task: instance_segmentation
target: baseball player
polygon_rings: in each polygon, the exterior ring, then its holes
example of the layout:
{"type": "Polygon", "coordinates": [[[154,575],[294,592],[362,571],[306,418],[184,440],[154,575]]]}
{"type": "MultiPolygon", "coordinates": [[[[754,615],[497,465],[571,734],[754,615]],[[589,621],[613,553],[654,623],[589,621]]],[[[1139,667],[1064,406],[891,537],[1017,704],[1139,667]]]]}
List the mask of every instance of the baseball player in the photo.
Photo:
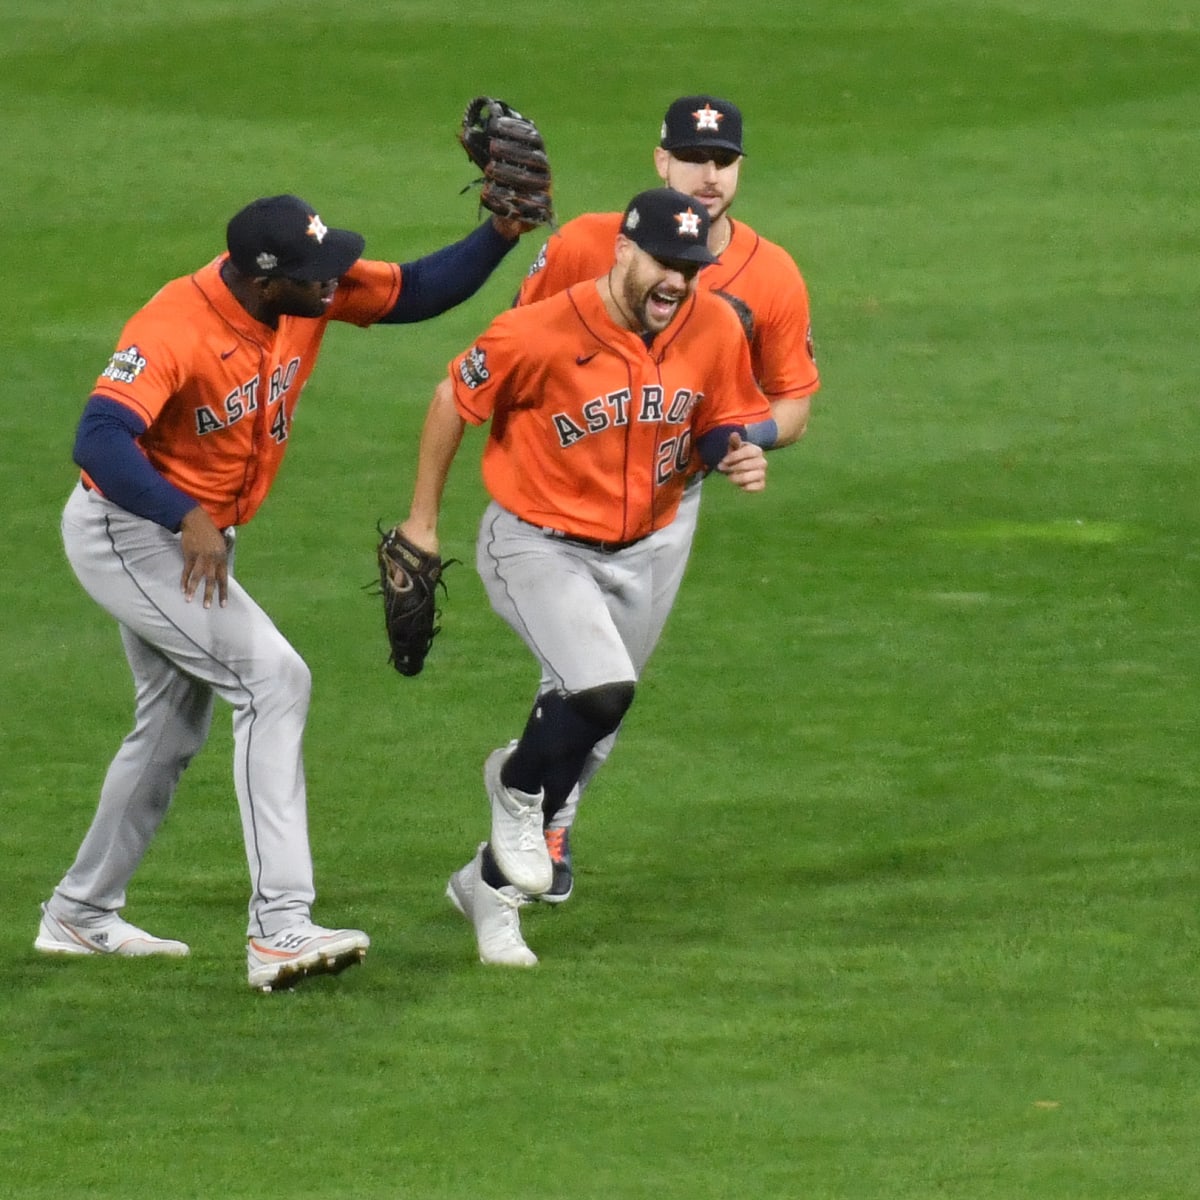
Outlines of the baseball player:
{"type": "Polygon", "coordinates": [[[770,418],[768,407],[753,378],[748,345],[732,307],[695,284],[698,271],[710,263],[708,212],[692,196],[659,187],[634,197],[622,215],[605,272],[536,304],[509,309],[455,360],[435,392],[423,431],[412,506],[401,530],[420,547],[436,552],[440,496],[466,426],[491,422],[481,467],[491,500],[482,518],[475,561],[492,604],[534,653],[546,684],[540,689],[520,738],[488,756],[483,773],[492,811],[490,840],[448,881],[447,895],[474,926],[481,962],[528,967],[538,960],[522,938],[517,909],[523,899],[549,889],[554,871],[541,826],[543,806],[558,807],[573,788],[593,747],[618,727],[634,697],[636,682],[671,602],[655,578],[654,539],[675,520],[693,452],[748,492],[765,486],[766,461],[761,448],[745,440],[746,427],[770,418]]]}
{"type": "Polygon", "coordinates": [[[426,320],[466,299],[480,287],[526,227],[494,216],[456,244],[406,264],[363,260],[360,234],[327,226],[314,207],[294,195],[257,199],[228,221],[226,252],[193,274],[169,282],[129,320],[82,413],[73,456],[83,472],[63,511],[62,532],[66,556],[86,591],[117,620],[135,686],[135,723],[108,769],[95,815],[74,863],[43,907],[35,948],[48,954],[187,955],[186,943],[150,934],[122,919],[127,885],[170,806],[180,775],[208,737],[215,695],[233,709],[234,773],[250,876],[247,964],[250,987],[269,991],[359,962],[370,944],[362,930],[324,928],[312,922],[314,888],[301,749],[312,682],[307,665],[233,575],[235,529],[253,517],[272,485],[287,449],[296,408],[331,320],[368,325],[426,320]]]}
{"type": "MultiPolygon", "coordinates": [[[[803,436],[809,416],[810,398],[820,383],[813,356],[808,293],[797,266],[785,250],[729,215],[737,192],[744,153],[742,113],[734,103],[708,94],[677,98],[667,109],[653,159],[663,184],[694,197],[710,216],[708,245],[716,261],[701,268],[697,286],[723,295],[741,311],[747,327],[755,376],[770,403],[770,417],[746,430],[748,438],[766,449],[788,446],[803,436]]],[[[518,295],[519,305],[541,300],[602,271],[611,255],[612,240],[621,223],[621,213],[586,214],[564,224],[542,247],[518,295]]],[[[690,476],[677,519],[657,540],[656,577],[665,595],[660,610],[666,614],[683,577],[698,519],[703,471],[690,476]]],[[[582,774],[581,783],[557,812],[547,811],[545,835],[555,864],[555,882],[539,899],[549,902],[565,902],[574,887],[569,835],[581,791],[612,747],[612,738],[601,744],[582,774]]]]}

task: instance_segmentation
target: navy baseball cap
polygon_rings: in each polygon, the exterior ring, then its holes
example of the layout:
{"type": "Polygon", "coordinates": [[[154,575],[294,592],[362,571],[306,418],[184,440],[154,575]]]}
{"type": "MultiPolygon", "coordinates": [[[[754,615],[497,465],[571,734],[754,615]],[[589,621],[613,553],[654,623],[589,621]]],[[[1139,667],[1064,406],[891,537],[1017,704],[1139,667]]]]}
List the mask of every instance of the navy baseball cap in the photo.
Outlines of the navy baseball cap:
{"type": "Polygon", "coordinates": [[[744,156],[741,112],[732,102],[709,95],[693,95],[677,99],[669,107],[662,123],[660,142],[661,147],[669,151],[680,149],[725,149],[744,156]]]}
{"type": "Polygon", "coordinates": [[[236,214],[227,225],[227,245],[231,261],[242,274],[249,276],[281,277],[304,281],[323,281],[341,277],[362,255],[366,240],[358,233],[326,226],[313,207],[294,194],[257,199],[236,214]]]}
{"type": "Polygon", "coordinates": [[[620,232],[653,257],[665,261],[679,261],[709,264],[719,261],[708,249],[707,241],[710,225],[709,216],[704,206],[689,196],[673,189],[660,187],[640,193],[631,200],[623,215],[620,232]]]}

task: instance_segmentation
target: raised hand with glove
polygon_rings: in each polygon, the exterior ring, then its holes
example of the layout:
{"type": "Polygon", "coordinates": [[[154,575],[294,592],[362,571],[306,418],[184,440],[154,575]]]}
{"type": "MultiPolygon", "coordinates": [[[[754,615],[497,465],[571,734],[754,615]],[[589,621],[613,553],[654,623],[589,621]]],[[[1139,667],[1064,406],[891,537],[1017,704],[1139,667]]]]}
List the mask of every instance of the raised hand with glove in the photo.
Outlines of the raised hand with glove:
{"type": "Polygon", "coordinates": [[[514,221],[527,228],[554,223],[551,193],[552,189],[551,172],[542,135],[535,124],[502,100],[490,97],[477,97],[469,103],[463,115],[458,138],[468,156],[483,173],[477,182],[481,188],[479,200],[481,206],[503,219],[514,221]]]}

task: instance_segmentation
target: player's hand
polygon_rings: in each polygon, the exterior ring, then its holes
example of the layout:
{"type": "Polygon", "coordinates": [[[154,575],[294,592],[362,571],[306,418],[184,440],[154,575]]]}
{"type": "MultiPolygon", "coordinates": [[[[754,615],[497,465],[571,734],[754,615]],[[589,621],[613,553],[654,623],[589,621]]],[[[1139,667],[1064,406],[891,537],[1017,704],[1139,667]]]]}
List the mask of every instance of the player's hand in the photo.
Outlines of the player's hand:
{"type": "Polygon", "coordinates": [[[181,545],[184,562],[181,587],[187,601],[191,602],[199,587],[203,585],[202,599],[204,608],[210,608],[215,594],[221,607],[227,605],[228,549],[224,533],[218,529],[203,508],[198,506],[186,513],[181,526],[181,545]]]}
{"type": "Polygon", "coordinates": [[[507,241],[515,241],[524,234],[538,227],[536,224],[519,220],[515,218],[501,217],[492,213],[491,220],[494,229],[507,241]]]}
{"type": "Polygon", "coordinates": [[[743,440],[740,434],[735,432],[730,435],[727,452],[715,468],[737,486],[747,492],[756,492],[764,490],[766,483],[767,459],[761,447],[743,440]]]}

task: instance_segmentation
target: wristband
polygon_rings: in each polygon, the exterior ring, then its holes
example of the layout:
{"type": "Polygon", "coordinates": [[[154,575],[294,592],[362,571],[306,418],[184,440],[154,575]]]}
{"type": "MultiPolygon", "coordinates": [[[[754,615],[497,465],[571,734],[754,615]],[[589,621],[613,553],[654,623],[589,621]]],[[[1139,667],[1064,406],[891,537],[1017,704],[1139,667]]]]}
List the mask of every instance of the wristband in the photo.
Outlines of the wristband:
{"type": "Polygon", "coordinates": [[[746,440],[766,450],[773,448],[777,444],[779,433],[778,426],[775,419],[772,417],[746,426],[746,440]]]}

